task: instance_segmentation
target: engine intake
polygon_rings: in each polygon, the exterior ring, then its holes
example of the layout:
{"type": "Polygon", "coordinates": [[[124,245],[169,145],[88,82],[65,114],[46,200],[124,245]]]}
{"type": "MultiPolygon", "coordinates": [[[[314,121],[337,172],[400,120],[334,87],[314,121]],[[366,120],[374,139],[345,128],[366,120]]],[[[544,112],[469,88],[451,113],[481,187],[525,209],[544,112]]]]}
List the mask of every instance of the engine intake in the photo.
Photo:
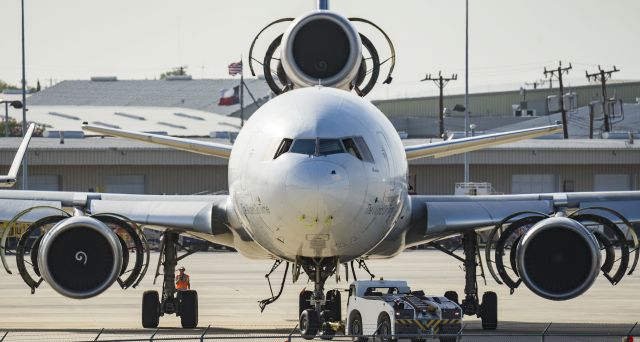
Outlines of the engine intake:
{"type": "Polygon", "coordinates": [[[88,298],[100,294],[112,285],[120,274],[123,263],[123,250],[120,240],[112,230],[104,223],[94,218],[82,216],[77,216],[60,221],[45,234],[40,243],[37,259],[39,269],[44,280],[55,290],[61,294],[73,298],[88,298]]]}
{"type": "Polygon", "coordinates": [[[316,11],[300,17],[292,22],[282,39],[282,48],[281,59],[283,68],[290,81],[297,87],[306,87],[321,84],[321,85],[347,89],[350,83],[357,77],[362,58],[362,43],[358,31],[348,19],[338,14],[327,11],[316,11]]]}
{"type": "Polygon", "coordinates": [[[593,234],[578,221],[564,217],[551,217],[540,221],[530,228],[519,241],[516,248],[516,264],[520,277],[528,288],[535,293],[545,298],[553,300],[567,300],[580,295],[589,289],[598,275],[601,263],[601,259],[598,241],[593,234]]]}

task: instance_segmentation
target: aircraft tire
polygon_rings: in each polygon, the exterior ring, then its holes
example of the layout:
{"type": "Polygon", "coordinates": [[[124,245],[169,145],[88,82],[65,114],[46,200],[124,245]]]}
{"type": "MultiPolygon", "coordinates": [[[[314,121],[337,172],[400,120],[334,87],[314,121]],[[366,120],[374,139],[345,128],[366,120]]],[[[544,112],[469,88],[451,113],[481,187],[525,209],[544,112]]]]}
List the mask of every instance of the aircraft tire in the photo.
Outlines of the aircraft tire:
{"type": "Polygon", "coordinates": [[[193,290],[189,290],[187,291],[183,291],[181,294],[180,312],[181,324],[183,328],[187,328],[189,329],[197,327],[198,321],[198,299],[197,292],[193,290]]]}
{"type": "Polygon", "coordinates": [[[320,338],[323,340],[332,340],[335,335],[335,331],[331,327],[330,322],[336,321],[335,314],[333,311],[327,309],[322,311],[320,315],[320,338]]]}
{"type": "Polygon", "coordinates": [[[458,293],[455,291],[446,291],[444,295],[443,296],[459,305],[459,300],[458,293]]]}
{"type": "Polygon", "coordinates": [[[142,326],[145,328],[157,328],[159,324],[160,310],[159,295],[157,291],[144,291],[142,299],[142,326]]]}
{"type": "Polygon", "coordinates": [[[329,310],[333,313],[333,321],[342,321],[341,311],[342,313],[341,306],[341,294],[339,290],[331,290],[326,292],[326,301],[327,303],[324,309],[329,310]]]}
{"type": "Polygon", "coordinates": [[[312,309],[305,309],[300,316],[299,325],[301,336],[305,339],[310,340],[314,339],[318,332],[319,326],[319,319],[318,315],[316,311],[312,309]]]}
{"type": "Polygon", "coordinates": [[[496,330],[498,322],[497,297],[496,293],[490,291],[484,293],[482,298],[481,311],[481,321],[483,330],[496,330]]]}
{"type": "Polygon", "coordinates": [[[303,312],[307,309],[312,309],[310,302],[311,296],[312,298],[313,292],[311,291],[304,290],[300,293],[299,298],[299,317],[301,316],[303,312]]]}

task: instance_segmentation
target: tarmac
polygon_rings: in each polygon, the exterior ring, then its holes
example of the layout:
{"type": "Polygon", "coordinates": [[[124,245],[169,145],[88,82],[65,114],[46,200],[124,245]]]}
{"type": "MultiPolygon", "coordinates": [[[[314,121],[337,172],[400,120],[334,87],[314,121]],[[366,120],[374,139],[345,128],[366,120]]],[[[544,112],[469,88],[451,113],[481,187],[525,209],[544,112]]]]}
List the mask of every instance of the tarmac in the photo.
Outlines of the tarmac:
{"type": "MultiPolygon", "coordinates": [[[[211,326],[214,332],[235,334],[269,332],[287,333],[297,325],[298,293],[305,287],[310,288],[314,285],[303,274],[297,284],[292,284],[289,274],[281,298],[261,313],[257,301],[272,296],[265,276],[273,262],[249,260],[234,252],[206,252],[190,256],[182,261],[191,277],[192,288],[199,292],[199,327],[211,326]]],[[[161,290],[161,278],[153,285],[158,253],[152,253],[149,271],[140,285],[136,289],[121,290],[117,284],[96,298],[77,300],[63,297],[43,283],[32,296],[17,272],[14,256],[8,256],[14,275],[0,273],[0,341],[4,330],[26,329],[89,332],[93,334],[103,328],[116,331],[149,334],[149,330],[141,330],[141,298],[144,290],[161,290]]],[[[479,278],[480,291],[494,291],[499,295],[499,333],[542,333],[549,323],[553,322],[549,332],[610,332],[614,329],[624,335],[640,318],[640,274],[626,276],[617,286],[613,286],[601,275],[589,291],[576,299],[560,302],[550,301],[536,296],[522,285],[511,296],[508,288],[499,285],[487,274],[487,285],[479,278]]],[[[367,264],[377,278],[406,280],[413,289],[422,289],[428,294],[442,294],[448,290],[456,290],[462,295],[465,277],[460,262],[440,252],[432,250],[409,250],[390,260],[371,260],[367,264]]],[[[180,327],[179,317],[165,316],[160,319],[160,326],[165,332],[180,327]]],[[[464,317],[467,332],[481,332],[477,317],[464,317]]],[[[274,294],[278,291],[284,268],[284,263],[271,277],[274,294]]],[[[342,282],[336,283],[335,278],[328,280],[325,289],[349,287],[341,270],[342,282]]],[[[356,271],[359,279],[368,279],[368,275],[361,269],[356,271]]],[[[346,293],[342,298],[346,304],[346,293]]]]}

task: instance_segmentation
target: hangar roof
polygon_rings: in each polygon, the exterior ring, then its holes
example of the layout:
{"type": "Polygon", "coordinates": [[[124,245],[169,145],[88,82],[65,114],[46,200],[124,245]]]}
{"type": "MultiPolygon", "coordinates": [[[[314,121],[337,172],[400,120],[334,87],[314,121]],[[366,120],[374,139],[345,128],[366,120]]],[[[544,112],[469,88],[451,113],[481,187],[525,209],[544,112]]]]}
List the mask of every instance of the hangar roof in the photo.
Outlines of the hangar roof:
{"type": "MultiPolygon", "coordinates": [[[[67,106],[116,106],[155,107],[173,107],[186,108],[225,115],[229,115],[240,109],[240,105],[224,106],[218,105],[220,90],[232,88],[239,85],[239,79],[194,79],[172,80],[113,80],[116,78],[95,78],[95,80],[70,80],[61,82],[32,95],[27,101],[28,105],[67,106]]],[[[269,97],[270,91],[265,81],[258,79],[245,79],[245,83],[257,99],[269,97]]],[[[249,94],[245,94],[245,106],[252,102],[249,94]]]]}
{"type": "MultiPolygon", "coordinates": [[[[45,124],[47,132],[56,131],[80,131],[82,123],[86,121],[91,124],[112,128],[117,128],[136,131],[157,132],[165,132],[170,135],[181,136],[209,136],[211,132],[238,132],[240,128],[240,119],[198,110],[184,108],[168,107],[102,106],[55,106],[29,105],[27,117],[29,121],[45,124]]],[[[11,110],[9,115],[18,121],[22,121],[22,110],[11,110]]]]}

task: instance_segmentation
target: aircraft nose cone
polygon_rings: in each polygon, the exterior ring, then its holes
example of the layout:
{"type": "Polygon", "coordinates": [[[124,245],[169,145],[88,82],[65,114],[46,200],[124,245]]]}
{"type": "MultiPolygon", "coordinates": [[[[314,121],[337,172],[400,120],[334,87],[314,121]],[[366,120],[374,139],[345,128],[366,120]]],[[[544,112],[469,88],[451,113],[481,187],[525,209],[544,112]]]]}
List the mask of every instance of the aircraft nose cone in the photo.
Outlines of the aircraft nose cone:
{"type": "Polygon", "coordinates": [[[349,182],[347,173],[345,169],[339,165],[314,158],[306,161],[301,162],[292,168],[286,179],[286,190],[289,203],[305,215],[310,215],[309,219],[317,218],[320,216],[329,215],[342,206],[348,195],[349,191],[349,182]]]}

